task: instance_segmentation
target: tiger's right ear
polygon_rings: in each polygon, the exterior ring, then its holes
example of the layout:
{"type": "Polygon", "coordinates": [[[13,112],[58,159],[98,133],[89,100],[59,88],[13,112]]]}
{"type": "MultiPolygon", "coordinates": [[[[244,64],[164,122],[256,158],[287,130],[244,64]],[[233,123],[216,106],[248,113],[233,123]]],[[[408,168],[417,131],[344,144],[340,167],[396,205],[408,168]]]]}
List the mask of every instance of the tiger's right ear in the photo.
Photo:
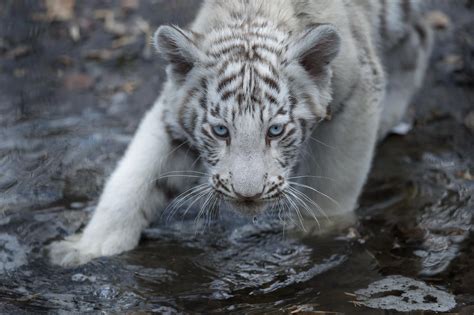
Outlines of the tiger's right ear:
{"type": "Polygon", "coordinates": [[[170,65],[172,74],[178,78],[184,78],[184,77],[202,57],[202,53],[197,46],[195,42],[198,38],[197,34],[186,31],[176,26],[160,26],[155,33],[153,37],[153,44],[157,50],[170,65]]]}

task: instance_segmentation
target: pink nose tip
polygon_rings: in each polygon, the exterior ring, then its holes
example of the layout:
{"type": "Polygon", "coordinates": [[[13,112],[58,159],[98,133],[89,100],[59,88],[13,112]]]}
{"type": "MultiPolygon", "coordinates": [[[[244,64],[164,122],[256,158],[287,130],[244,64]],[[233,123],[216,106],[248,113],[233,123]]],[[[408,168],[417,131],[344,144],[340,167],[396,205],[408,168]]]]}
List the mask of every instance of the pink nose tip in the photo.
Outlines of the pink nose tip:
{"type": "Polygon", "coordinates": [[[234,192],[238,198],[243,200],[246,201],[253,201],[259,199],[261,197],[262,193],[258,193],[253,195],[245,195],[241,194],[234,190],[234,192]]]}

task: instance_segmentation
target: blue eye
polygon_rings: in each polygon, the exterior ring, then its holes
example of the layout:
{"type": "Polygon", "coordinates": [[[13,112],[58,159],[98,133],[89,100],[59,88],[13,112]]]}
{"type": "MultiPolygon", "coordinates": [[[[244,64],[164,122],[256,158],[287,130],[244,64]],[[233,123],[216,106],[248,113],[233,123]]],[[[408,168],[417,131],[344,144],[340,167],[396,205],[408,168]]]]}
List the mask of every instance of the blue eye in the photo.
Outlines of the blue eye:
{"type": "Polygon", "coordinates": [[[212,126],[213,133],[217,136],[222,138],[226,138],[229,136],[229,132],[228,128],[222,125],[212,126]]]}
{"type": "Polygon", "coordinates": [[[268,130],[268,137],[273,138],[280,136],[283,133],[284,129],[284,125],[280,124],[276,124],[271,126],[270,127],[268,130]]]}

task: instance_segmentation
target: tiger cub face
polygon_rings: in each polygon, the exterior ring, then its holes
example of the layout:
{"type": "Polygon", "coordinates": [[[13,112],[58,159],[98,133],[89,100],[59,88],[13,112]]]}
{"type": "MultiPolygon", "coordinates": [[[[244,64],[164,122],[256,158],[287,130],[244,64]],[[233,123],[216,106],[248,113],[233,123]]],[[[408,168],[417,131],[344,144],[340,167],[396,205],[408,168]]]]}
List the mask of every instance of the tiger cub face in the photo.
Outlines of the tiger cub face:
{"type": "Polygon", "coordinates": [[[299,158],[302,146],[320,120],[326,116],[328,104],[331,100],[331,73],[330,64],[339,52],[340,40],[337,30],[332,25],[320,25],[311,27],[299,34],[290,34],[274,26],[267,20],[249,22],[243,21],[217,29],[207,34],[198,34],[175,27],[161,26],[154,35],[155,46],[168,62],[167,116],[165,120],[172,136],[186,140],[198,151],[208,171],[210,185],[238,211],[251,214],[260,212],[284,195],[288,185],[288,179],[299,158]]]}

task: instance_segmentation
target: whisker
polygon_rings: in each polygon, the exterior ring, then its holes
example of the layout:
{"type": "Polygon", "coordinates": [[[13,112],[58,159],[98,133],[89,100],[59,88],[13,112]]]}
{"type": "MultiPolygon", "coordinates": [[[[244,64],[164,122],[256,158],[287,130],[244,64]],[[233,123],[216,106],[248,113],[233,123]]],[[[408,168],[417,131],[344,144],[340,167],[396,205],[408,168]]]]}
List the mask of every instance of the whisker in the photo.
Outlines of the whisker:
{"type": "Polygon", "coordinates": [[[304,193],[299,190],[289,186],[289,189],[294,193],[303,198],[307,201],[314,205],[319,212],[325,217],[325,219],[331,222],[330,218],[327,215],[320,205],[318,204],[308,196],[304,193]]]}
{"type": "Polygon", "coordinates": [[[194,204],[202,198],[207,195],[212,191],[212,188],[210,186],[209,188],[205,190],[206,191],[200,193],[198,197],[193,201],[189,205],[186,209],[182,216],[183,219],[185,217],[187,213],[194,204]]]}
{"type": "Polygon", "coordinates": [[[342,211],[342,208],[338,202],[331,197],[314,188],[310,186],[294,182],[290,182],[290,181],[287,183],[297,186],[309,189],[325,197],[332,202],[342,211]]]}
{"type": "MultiPolygon", "coordinates": [[[[286,227],[287,225],[287,220],[282,218],[281,216],[281,212],[285,210],[283,202],[284,200],[281,196],[278,201],[279,211],[279,216],[283,224],[282,229],[283,238],[285,238],[286,227]]],[[[287,208],[288,211],[285,212],[288,214],[289,209],[287,208]]]]}
{"type": "Polygon", "coordinates": [[[170,211],[166,220],[169,221],[169,219],[173,216],[180,206],[187,202],[193,195],[198,194],[203,191],[207,189],[208,184],[202,184],[193,187],[180,194],[180,195],[173,199],[173,201],[164,209],[163,214],[167,211],[170,211]]]}
{"type": "Polygon", "coordinates": [[[154,180],[159,180],[164,178],[177,177],[195,178],[203,178],[203,176],[192,175],[180,174],[168,174],[170,175],[165,175],[161,176],[154,180]]]}
{"type": "Polygon", "coordinates": [[[293,179],[308,178],[325,179],[330,180],[337,182],[337,180],[329,177],[323,176],[293,176],[295,177],[290,177],[287,179],[291,180],[293,179]]]}
{"type": "Polygon", "coordinates": [[[201,160],[201,156],[199,154],[198,157],[195,159],[191,165],[191,168],[193,168],[195,164],[199,161],[200,158],[201,160]]]}
{"type": "Polygon", "coordinates": [[[290,195],[284,195],[287,197],[286,199],[294,210],[299,220],[301,226],[304,232],[305,231],[306,233],[306,229],[303,222],[303,218],[299,209],[295,202],[290,198],[290,195]]]}
{"type": "Polygon", "coordinates": [[[317,217],[313,211],[311,211],[311,210],[306,202],[296,195],[294,192],[289,191],[286,193],[289,193],[296,201],[300,203],[309,215],[313,217],[313,218],[316,222],[320,230],[320,227],[321,229],[320,223],[317,217]]]}
{"type": "Polygon", "coordinates": [[[197,223],[200,219],[205,211],[206,211],[206,207],[213,196],[213,193],[214,192],[210,191],[207,196],[206,200],[204,202],[201,206],[199,211],[194,220],[194,224],[197,225],[197,223]]]}
{"type": "Polygon", "coordinates": [[[329,144],[326,143],[318,139],[313,137],[314,136],[310,136],[309,138],[314,141],[320,144],[329,148],[337,150],[337,148],[329,145],[329,144]]]}
{"type": "Polygon", "coordinates": [[[215,210],[218,209],[218,205],[220,202],[220,198],[218,194],[214,193],[214,197],[212,203],[211,205],[210,203],[209,210],[207,211],[208,227],[207,225],[208,229],[211,225],[214,213],[215,210]]]}
{"type": "Polygon", "coordinates": [[[179,177],[200,178],[204,178],[209,175],[209,174],[202,172],[187,170],[180,171],[176,170],[177,171],[170,171],[163,173],[158,177],[148,182],[150,183],[166,178],[175,177],[179,177]]]}
{"type": "MultiPolygon", "coordinates": [[[[168,157],[170,156],[180,148],[185,145],[190,143],[188,142],[190,141],[186,140],[180,144],[173,149],[163,158],[162,163],[166,161],[167,161],[168,157]]],[[[162,167],[162,164],[161,165],[162,167]]]]}
{"type": "Polygon", "coordinates": [[[208,173],[201,172],[197,171],[189,170],[177,170],[173,171],[169,171],[162,174],[163,175],[179,173],[180,174],[184,174],[188,173],[195,174],[208,175],[208,173]]]}

